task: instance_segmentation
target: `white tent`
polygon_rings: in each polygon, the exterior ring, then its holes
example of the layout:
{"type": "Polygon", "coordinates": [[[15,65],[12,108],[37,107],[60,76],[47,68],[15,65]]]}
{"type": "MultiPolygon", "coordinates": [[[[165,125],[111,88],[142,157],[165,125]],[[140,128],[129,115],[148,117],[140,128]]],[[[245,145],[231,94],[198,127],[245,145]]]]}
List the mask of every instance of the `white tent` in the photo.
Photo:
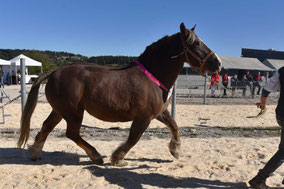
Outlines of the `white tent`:
{"type": "MultiPolygon", "coordinates": [[[[16,79],[13,80],[18,80],[18,76],[17,73],[19,72],[20,68],[20,59],[25,59],[26,73],[26,81],[27,83],[31,83],[33,79],[37,77],[37,75],[29,75],[28,72],[28,67],[31,66],[40,66],[42,70],[42,63],[32,59],[22,54],[20,54],[20,55],[8,61],[9,63],[2,66],[4,73],[4,82],[7,83],[11,83],[13,75],[16,75],[16,79]]],[[[1,62],[0,64],[1,66],[1,62]]]]}
{"type": "Polygon", "coordinates": [[[4,60],[5,59],[0,59],[0,66],[8,65],[6,66],[11,65],[10,61],[4,60]]]}
{"type": "Polygon", "coordinates": [[[10,60],[10,61],[12,65],[15,64],[16,66],[20,66],[20,59],[23,58],[25,59],[25,66],[42,66],[42,63],[32,59],[22,54],[20,54],[20,55],[10,60]]]}

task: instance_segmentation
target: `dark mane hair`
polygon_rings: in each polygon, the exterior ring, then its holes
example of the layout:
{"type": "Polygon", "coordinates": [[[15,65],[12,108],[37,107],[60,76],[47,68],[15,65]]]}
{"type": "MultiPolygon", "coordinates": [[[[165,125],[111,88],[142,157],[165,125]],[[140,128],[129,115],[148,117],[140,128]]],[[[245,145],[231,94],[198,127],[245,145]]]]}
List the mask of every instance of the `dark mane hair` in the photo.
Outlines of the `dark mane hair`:
{"type": "Polygon", "coordinates": [[[167,35],[157,41],[152,43],[151,45],[147,46],[145,50],[140,56],[141,57],[143,57],[151,55],[154,53],[155,53],[155,55],[162,53],[166,53],[170,50],[169,47],[168,42],[169,44],[170,39],[174,38],[177,34],[174,34],[170,36],[167,35]]]}

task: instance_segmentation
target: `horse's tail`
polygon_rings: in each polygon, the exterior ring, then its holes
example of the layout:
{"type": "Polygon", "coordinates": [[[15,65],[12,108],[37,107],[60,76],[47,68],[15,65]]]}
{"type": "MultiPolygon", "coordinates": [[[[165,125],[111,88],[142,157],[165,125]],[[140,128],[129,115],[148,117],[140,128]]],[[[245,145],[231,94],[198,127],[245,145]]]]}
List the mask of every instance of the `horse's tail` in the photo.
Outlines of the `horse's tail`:
{"type": "Polygon", "coordinates": [[[23,112],[21,117],[20,126],[20,136],[17,144],[18,148],[25,147],[25,145],[28,140],[30,132],[30,120],[33,112],[36,106],[38,100],[38,96],[40,85],[41,83],[49,77],[52,72],[51,70],[50,72],[46,72],[40,75],[34,82],[29,93],[23,112]]]}

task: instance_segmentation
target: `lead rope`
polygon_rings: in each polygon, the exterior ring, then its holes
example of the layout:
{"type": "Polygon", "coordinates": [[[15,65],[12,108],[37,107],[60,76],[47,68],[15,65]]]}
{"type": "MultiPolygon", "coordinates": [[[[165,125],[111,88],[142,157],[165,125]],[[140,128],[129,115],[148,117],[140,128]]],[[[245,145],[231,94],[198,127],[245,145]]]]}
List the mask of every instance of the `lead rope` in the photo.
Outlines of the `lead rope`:
{"type": "MultiPolygon", "coordinates": [[[[201,74],[202,76],[207,78],[209,81],[213,82],[218,86],[229,91],[232,95],[233,94],[233,90],[230,89],[221,84],[217,83],[219,82],[214,81],[210,78],[206,75],[208,74],[201,74]]],[[[247,118],[257,118],[265,114],[267,110],[267,108],[262,109],[264,110],[260,109],[262,110],[256,115],[254,116],[247,116],[247,118]]],[[[243,99],[253,104],[254,104],[256,103],[248,99],[245,98],[243,99]]]]}

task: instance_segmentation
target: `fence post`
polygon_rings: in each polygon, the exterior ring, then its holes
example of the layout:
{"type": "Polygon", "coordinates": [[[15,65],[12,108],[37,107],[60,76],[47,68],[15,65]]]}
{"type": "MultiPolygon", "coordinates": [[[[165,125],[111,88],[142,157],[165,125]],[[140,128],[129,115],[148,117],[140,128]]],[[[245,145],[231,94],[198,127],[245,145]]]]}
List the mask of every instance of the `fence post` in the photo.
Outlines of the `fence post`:
{"type": "Polygon", "coordinates": [[[25,59],[23,58],[20,59],[21,76],[21,101],[22,111],[23,113],[26,102],[26,82],[25,67],[25,59]]]}
{"type": "Polygon", "coordinates": [[[206,100],[207,86],[207,73],[205,73],[206,75],[206,77],[204,77],[204,93],[203,100],[203,104],[206,104],[206,100]]]}
{"type": "Polygon", "coordinates": [[[177,81],[175,81],[175,83],[173,87],[172,100],[172,110],[171,108],[172,113],[171,114],[173,119],[175,120],[176,114],[176,93],[177,81]]]}

